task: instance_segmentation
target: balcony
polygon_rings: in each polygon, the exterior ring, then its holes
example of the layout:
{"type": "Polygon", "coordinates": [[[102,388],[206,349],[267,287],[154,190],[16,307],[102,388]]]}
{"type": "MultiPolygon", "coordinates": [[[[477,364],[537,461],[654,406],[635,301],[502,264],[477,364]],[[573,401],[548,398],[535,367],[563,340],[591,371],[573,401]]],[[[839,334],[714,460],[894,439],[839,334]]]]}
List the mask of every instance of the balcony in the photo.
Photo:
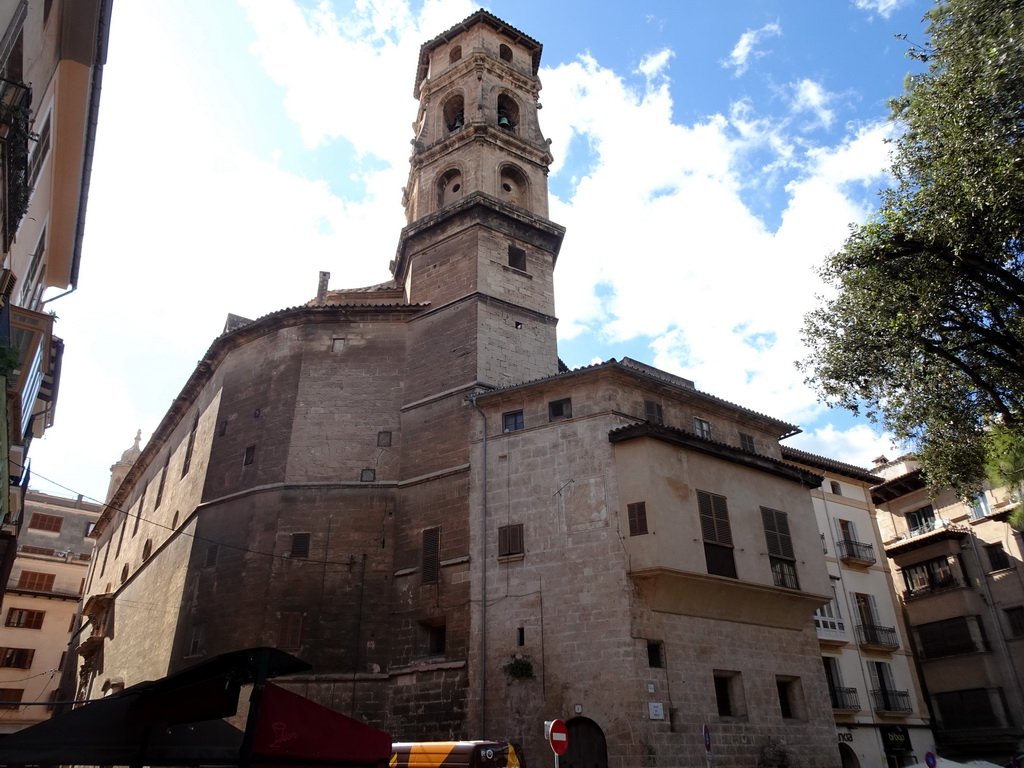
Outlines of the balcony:
{"type": "Polygon", "coordinates": [[[853,711],[857,711],[861,709],[856,688],[833,687],[829,686],[829,696],[834,710],[853,711]]]}
{"type": "Polygon", "coordinates": [[[866,565],[874,564],[877,560],[874,551],[873,545],[856,541],[843,539],[836,542],[836,549],[839,559],[847,563],[866,565]]]}
{"type": "Polygon", "coordinates": [[[856,625],[857,643],[862,649],[887,650],[893,650],[899,647],[898,637],[894,627],[890,627],[871,625],[856,625]]]}
{"type": "Polygon", "coordinates": [[[821,616],[816,614],[814,618],[816,633],[820,643],[827,645],[840,646],[850,642],[843,621],[833,618],[821,616]]]}
{"type": "Polygon", "coordinates": [[[4,157],[5,161],[4,176],[2,229],[4,251],[8,250],[22,218],[26,212],[31,191],[28,179],[29,139],[29,125],[31,98],[31,90],[25,85],[0,78],[0,138],[5,146],[4,157]]]}
{"type": "Polygon", "coordinates": [[[965,584],[955,577],[948,577],[950,578],[940,580],[921,586],[908,589],[904,592],[904,600],[908,602],[933,595],[964,588],[965,584]]]}
{"type": "Polygon", "coordinates": [[[885,551],[890,558],[946,539],[961,539],[968,534],[970,529],[963,525],[952,523],[948,520],[935,518],[899,534],[896,539],[885,544],[885,551]]]}
{"type": "Polygon", "coordinates": [[[872,700],[873,711],[882,713],[908,713],[913,711],[908,690],[904,691],[885,689],[878,689],[870,691],[870,695],[872,700]]]}

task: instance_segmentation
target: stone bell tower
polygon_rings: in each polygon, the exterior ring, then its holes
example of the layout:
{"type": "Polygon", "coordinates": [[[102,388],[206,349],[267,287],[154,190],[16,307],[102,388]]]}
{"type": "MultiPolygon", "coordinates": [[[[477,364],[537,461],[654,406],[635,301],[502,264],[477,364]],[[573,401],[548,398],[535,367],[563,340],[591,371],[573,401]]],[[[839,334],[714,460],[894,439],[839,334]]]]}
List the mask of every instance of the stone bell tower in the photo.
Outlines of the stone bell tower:
{"type": "Polygon", "coordinates": [[[408,382],[411,400],[474,385],[507,386],[558,372],[552,272],[565,230],[548,219],[547,176],[551,155],[538,123],[541,44],[482,10],[421,47],[414,94],[419,100],[409,180],[403,196],[407,218],[392,269],[409,302],[428,304],[430,309],[415,320],[408,382]]]}

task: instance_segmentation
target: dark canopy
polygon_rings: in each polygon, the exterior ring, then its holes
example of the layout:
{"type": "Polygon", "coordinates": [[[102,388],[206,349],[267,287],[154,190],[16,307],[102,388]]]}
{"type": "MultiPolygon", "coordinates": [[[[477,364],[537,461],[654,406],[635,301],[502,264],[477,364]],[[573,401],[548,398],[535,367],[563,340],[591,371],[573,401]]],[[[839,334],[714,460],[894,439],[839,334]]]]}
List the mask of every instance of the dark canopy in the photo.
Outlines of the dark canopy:
{"type": "Polygon", "coordinates": [[[391,740],[386,734],[265,681],[269,678],[310,670],[309,664],[273,648],[258,648],[228,653],[157,681],[141,683],[112,696],[89,703],[70,712],[0,739],[0,766],[76,764],[81,765],[201,765],[245,766],[268,765],[330,765],[356,768],[385,766],[390,758],[391,740]],[[222,719],[236,715],[241,687],[252,684],[247,724],[244,731],[222,719]]]}

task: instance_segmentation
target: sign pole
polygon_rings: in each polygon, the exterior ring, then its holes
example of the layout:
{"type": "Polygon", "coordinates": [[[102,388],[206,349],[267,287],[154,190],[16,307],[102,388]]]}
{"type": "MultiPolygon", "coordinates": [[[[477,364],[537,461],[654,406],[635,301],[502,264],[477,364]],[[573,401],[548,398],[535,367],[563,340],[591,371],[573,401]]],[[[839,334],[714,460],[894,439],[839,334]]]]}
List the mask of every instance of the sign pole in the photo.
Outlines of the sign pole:
{"type": "Polygon", "coordinates": [[[559,719],[545,721],[545,737],[551,747],[554,754],[554,764],[555,768],[560,768],[560,756],[566,752],[568,747],[568,733],[564,722],[559,719]]]}

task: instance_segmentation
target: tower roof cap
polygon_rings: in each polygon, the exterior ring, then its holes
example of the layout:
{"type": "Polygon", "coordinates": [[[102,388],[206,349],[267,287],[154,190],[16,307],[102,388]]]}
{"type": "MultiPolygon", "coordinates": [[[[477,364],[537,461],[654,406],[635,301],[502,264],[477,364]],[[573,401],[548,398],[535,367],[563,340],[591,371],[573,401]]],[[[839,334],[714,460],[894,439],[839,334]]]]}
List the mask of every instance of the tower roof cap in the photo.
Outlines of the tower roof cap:
{"type": "Polygon", "coordinates": [[[541,43],[483,9],[479,10],[465,19],[421,46],[414,90],[414,96],[419,99],[419,85],[428,76],[430,52],[449,42],[458,35],[481,23],[488,25],[530,51],[532,55],[532,75],[537,76],[543,47],[541,43]]]}

